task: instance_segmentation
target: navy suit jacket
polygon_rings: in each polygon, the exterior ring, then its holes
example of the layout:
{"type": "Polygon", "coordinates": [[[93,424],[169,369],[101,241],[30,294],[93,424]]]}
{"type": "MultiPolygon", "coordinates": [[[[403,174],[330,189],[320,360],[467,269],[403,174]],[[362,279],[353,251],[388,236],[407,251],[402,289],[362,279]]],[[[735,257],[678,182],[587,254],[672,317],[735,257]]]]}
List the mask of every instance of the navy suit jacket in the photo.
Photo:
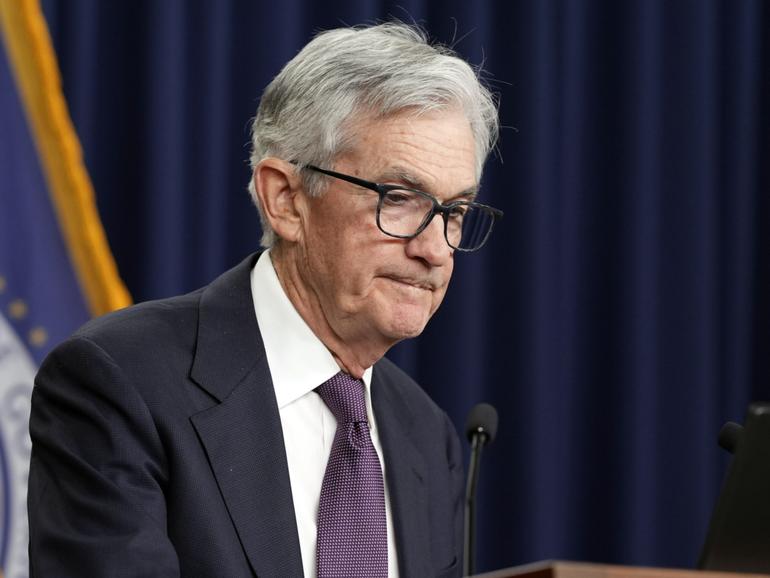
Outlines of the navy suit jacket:
{"type": "MultiPolygon", "coordinates": [[[[33,394],[30,429],[33,445],[29,484],[30,558],[32,577],[204,576],[233,578],[242,576],[283,577],[302,576],[302,565],[279,412],[252,301],[249,276],[255,254],[204,288],[188,295],[138,305],[92,321],[52,352],[40,368],[33,394]]],[[[371,390],[387,471],[401,577],[460,576],[462,551],[463,477],[459,441],[450,420],[409,377],[385,358],[374,366],[371,390]]]]}

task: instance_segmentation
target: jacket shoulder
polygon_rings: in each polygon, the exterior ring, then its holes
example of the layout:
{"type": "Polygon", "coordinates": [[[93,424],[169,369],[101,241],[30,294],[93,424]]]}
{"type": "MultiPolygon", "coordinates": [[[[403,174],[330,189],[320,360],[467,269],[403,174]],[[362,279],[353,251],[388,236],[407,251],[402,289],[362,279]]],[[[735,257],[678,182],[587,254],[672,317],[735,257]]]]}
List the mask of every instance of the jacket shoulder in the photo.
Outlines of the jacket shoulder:
{"type": "Polygon", "coordinates": [[[448,419],[445,412],[433,400],[417,382],[393,362],[387,358],[383,358],[375,364],[373,371],[373,378],[380,387],[388,390],[388,398],[397,403],[403,404],[404,408],[409,408],[410,412],[422,414],[423,420],[427,415],[443,424],[448,419]]]}
{"type": "Polygon", "coordinates": [[[123,342],[140,344],[146,347],[149,343],[162,342],[187,341],[194,334],[197,323],[200,299],[203,288],[188,294],[159,300],[144,302],[115,311],[89,321],[74,333],[70,339],[84,339],[95,342],[105,349],[110,349],[123,342]]]}

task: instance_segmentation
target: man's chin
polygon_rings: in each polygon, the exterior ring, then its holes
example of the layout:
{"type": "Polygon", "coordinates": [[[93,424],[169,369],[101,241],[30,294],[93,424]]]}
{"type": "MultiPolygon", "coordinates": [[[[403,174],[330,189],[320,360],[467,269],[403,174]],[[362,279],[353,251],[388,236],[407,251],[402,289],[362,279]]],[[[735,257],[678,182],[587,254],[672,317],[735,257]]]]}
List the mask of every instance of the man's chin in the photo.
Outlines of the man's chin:
{"type": "Polygon", "coordinates": [[[430,317],[428,314],[417,315],[413,314],[397,314],[392,318],[388,324],[387,334],[393,339],[398,341],[416,337],[422,333],[425,328],[430,317]]]}

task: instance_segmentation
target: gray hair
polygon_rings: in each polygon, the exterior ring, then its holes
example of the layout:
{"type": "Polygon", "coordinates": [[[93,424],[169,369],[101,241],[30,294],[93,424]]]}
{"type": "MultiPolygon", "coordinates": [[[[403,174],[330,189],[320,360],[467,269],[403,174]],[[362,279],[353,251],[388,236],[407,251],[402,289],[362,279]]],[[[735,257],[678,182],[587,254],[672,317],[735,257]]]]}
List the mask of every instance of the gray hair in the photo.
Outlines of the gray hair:
{"type": "MultiPolygon", "coordinates": [[[[480,180],[484,161],[497,139],[498,119],[495,98],[479,79],[479,74],[449,47],[429,44],[424,32],[418,28],[400,23],[386,23],[368,27],[341,28],[320,33],[291,60],[265,89],[252,128],[252,148],[250,159],[252,171],[263,158],[273,156],[294,162],[301,168],[308,164],[331,167],[338,156],[353,147],[355,138],[354,126],[356,120],[381,118],[406,110],[416,115],[459,107],[467,117],[475,140],[477,176],[480,180]]],[[[276,242],[276,236],[264,214],[252,179],[249,184],[249,191],[260,213],[263,234],[261,242],[266,249],[276,242]]],[[[305,188],[310,195],[322,194],[323,176],[313,173],[303,174],[305,188]]]]}

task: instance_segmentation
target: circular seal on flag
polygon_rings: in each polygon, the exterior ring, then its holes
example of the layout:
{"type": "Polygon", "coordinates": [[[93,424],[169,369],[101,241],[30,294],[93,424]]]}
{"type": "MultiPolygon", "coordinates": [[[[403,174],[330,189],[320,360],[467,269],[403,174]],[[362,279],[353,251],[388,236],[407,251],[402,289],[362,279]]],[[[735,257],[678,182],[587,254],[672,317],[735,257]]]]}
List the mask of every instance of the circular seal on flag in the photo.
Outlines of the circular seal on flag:
{"type": "Polygon", "coordinates": [[[0,314],[0,568],[6,578],[28,578],[28,531],[26,502],[31,444],[28,432],[31,395],[36,368],[32,358],[4,317],[0,314]]]}

